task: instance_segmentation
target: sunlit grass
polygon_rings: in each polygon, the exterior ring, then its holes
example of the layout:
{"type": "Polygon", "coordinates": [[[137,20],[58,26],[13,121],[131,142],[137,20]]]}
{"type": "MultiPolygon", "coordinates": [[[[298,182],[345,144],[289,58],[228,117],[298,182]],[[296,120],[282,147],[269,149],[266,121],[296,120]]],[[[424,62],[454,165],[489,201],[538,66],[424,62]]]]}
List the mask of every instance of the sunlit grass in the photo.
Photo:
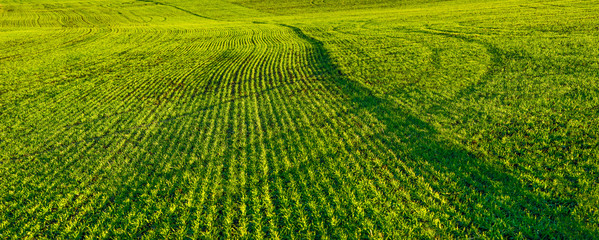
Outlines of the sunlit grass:
{"type": "Polygon", "coordinates": [[[596,238],[599,233],[599,192],[597,185],[599,160],[599,55],[598,2],[565,0],[547,1],[347,1],[269,0],[201,1],[175,0],[124,1],[31,0],[0,3],[0,227],[0,238],[145,238],[377,238],[596,238]]]}

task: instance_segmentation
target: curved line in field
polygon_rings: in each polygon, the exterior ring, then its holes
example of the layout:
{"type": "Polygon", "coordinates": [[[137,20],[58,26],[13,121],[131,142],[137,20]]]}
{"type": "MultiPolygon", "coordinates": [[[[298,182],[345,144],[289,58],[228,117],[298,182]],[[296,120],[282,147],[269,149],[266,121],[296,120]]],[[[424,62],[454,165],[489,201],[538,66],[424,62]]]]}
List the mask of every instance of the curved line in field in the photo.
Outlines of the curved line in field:
{"type": "Polygon", "coordinates": [[[138,1],[152,3],[159,5],[167,6],[184,12],[194,16],[210,20],[219,21],[219,20],[206,16],[200,15],[196,13],[190,11],[179,7],[174,5],[168,4],[153,0],[135,0],[138,1]]]}
{"type": "MultiPolygon", "coordinates": [[[[189,58],[174,58],[167,60],[173,67],[183,63],[184,68],[167,71],[157,68],[152,77],[123,74],[122,87],[96,85],[107,94],[94,97],[92,89],[72,89],[62,93],[56,104],[64,103],[77,96],[89,96],[96,105],[86,111],[116,113],[75,126],[68,127],[52,136],[59,139],[47,139],[47,156],[60,156],[61,152],[69,153],[70,160],[64,162],[54,161],[50,170],[38,169],[46,177],[41,180],[52,182],[62,179],[68,183],[71,172],[85,169],[86,164],[104,169],[114,168],[113,156],[122,151],[133,155],[140,160],[135,162],[142,173],[163,166],[160,158],[177,156],[178,150],[184,148],[203,159],[208,159],[203,179],[212,179],[196,190],[199,196],[198,201],[210,205],[231,200],[235,196],[218,193],[241,177],[256,185],[247,184],[240,191],[256,200],[247,204],[253,213],[243,213],[231,208],[201,209],[194,214],[200,229],[206,224],[226,224],[226,219],[248,218],[270,228],[269,234],[278,234],[286,224],[272,212],[290,205],[290,212],[303,217],[309,222],[326,224],[329,214],[345,216],[350,215],[347,205],[360,203],[341,203],[343,191],[336,186],[352,173],[339,163],[324,162],[322,166],[309,160],[335,157],[333,151],[339,151],[354,157],[353,166],[359,171],[365,172],[371,167],[367,161],[359,161],[359,156],[353,154],[350,141],[327,143],[327,139],[348,139],[350,134],[365,140],[367,136],[352,127],[360,116],[358,107],[346,104],[366,98],[362,89],[337,86],[340,77],[322,43],[306,35],[298,28],[286,25],[265,25],[261,27],[204,34],[196,32],[165,30],[175,34],[176,38],[189,34],[205,35],[216,34],[216,38],[187,42],[173,41],[174,45],[166,44],[170,40],[160,37],[162,30],[154,32],[141,29],[114,32],[114,40],[132,37],[141,43],[138,48],[148,47],[147,53],[169,56],[168,52],[178,52],[187,57],[208,52],[215,52],[206,63],[187,63],[189,58]],[[81,161],[75,159],[103,148],[109,155],[98,159],[99,163],[90,162],[93,156],[81,161]],[[145,110],[136,97],[155,98],[165,102],[145,110]],[[238,152],[225,149],[234,146],[244,126],[249,135],[238,152]],[[79,133],[69,129],[81,125],[82,129],[90,128],[104,134],[88,133],[81,135],[83,141],[74,141],[79,133]],[[238,153],[247,155],[250,162],[235,161],[238,153]],[[317,204],[335,210],[331,213],[312,207],[317,204]],[[276,191],[298,198],[282,200],[276,191]],[[160,135],[148,132],[149,127],[160,129],[160,135]],[[341,167],[340,172],[331,173],[327,167],[341,167]],[[194,89],[205,90],[203,95],[190,94],[194,89]],[[314,175],[308,168],[320,172],[314,175]],[[276,161],[282,157],[290,158],[283,161],[276,161]],[[181,109],[168,109],[174,105],[181,109]],[[344,95],[355,90],[356,94],[344,95]]],[[[97,204],[86,199],[93,195],[83,195],[79,198],[64,199],[75,206],[97,204]]],[[[380,153],[390,151],[384,144],[367,140],[362,142],[380,153]]],[[[81,213],[63,210],[59,213],[46,212],[46,215],[62,215],[68,219],[81,213]]],[[[148,181],[153,182],[164,177],[148,172],[148,181]]],[[[87,187],[99,185],[91,176],[86,176],[87,187]]],[[[13,178],[6,181],[31,184],[34,179],[22,180],[13,178]]],[[[30,173],[35,167],[35,162],[23,161],[21,165],[27,165],[30,173]]],[[[249,227],[249,232],[265,233],[263,229],[249,227]]],[[[44,202],[54,202],[61,198],[50,196],[44,202]]],[[[346,186],[356,192],[361,190],[345,182],[346,186]]],[[[64,115],[78,108],[61,109],[64,115]]],[[[95,41],[88,41],[90,47],[102,45],[95,41]]],[[[152,186],[146,186],[142,191],[148,191],[152,186]]],[[[101,208],[111,205],[108,200],[101,208]]],[[[51,184],[42,190],[50,191],[51,184]]],[[[61,124],[48,124],[58,128],[61,124]]],[[[123,65],[130,61],[121,59],[123,65]]]]}

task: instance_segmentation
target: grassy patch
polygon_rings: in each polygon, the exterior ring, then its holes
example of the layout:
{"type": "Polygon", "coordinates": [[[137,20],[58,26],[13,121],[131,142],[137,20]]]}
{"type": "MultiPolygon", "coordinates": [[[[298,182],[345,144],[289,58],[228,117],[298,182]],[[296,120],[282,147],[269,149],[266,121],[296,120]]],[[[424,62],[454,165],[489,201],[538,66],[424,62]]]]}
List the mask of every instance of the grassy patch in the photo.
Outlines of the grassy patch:
{"type": "Polygon", "coordinates": [[[599,156],[599,66],[597,5],[586,1],[353,1],[190,1],[182,0],[120,1],[6,1],[0,5],[0,196],[0,238],[376,238],[596,238],[599,234],[598,160],[599,156]]]}

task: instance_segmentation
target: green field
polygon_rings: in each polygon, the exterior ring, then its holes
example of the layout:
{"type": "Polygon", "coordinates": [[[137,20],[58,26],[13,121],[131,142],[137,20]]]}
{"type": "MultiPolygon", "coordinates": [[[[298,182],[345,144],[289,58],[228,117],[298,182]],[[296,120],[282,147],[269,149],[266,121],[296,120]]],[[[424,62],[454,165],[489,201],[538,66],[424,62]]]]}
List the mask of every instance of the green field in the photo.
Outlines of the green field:
{"type": "Polygon", "coordinates": [[[0,5],[0,239],[156,239],[401,239],[500,238],[599,239],[599,0],[123,0],[1,0],[0,5]]]}

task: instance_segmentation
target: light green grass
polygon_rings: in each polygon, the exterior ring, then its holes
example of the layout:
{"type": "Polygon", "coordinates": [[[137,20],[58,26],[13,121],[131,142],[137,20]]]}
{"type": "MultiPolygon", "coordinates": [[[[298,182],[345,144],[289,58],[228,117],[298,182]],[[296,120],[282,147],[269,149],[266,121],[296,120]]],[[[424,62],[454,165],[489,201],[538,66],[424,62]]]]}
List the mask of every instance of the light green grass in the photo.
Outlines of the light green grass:
{"type": "Polygon", "coordinates": [[[385,239],[412,238],[556,238],[590,239],[599,237],[599,47],[599,2],[567,0],[543,1],[455,1],[341,0],[335,1],[205,0],[83,1],[17,0],[0,2],[0,239],[113,238],[184,238],[385,239]]]}

